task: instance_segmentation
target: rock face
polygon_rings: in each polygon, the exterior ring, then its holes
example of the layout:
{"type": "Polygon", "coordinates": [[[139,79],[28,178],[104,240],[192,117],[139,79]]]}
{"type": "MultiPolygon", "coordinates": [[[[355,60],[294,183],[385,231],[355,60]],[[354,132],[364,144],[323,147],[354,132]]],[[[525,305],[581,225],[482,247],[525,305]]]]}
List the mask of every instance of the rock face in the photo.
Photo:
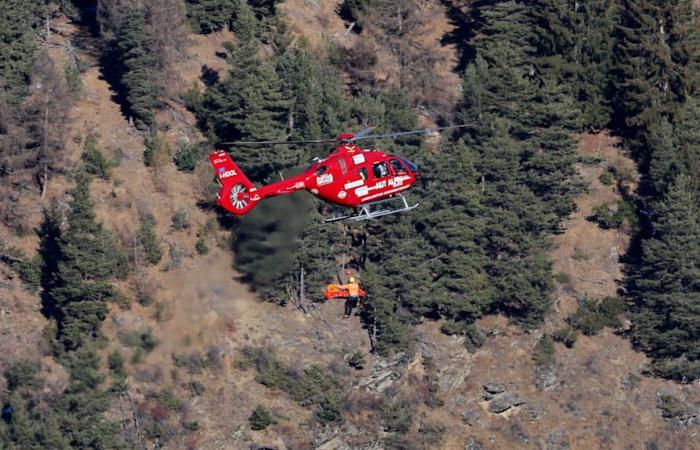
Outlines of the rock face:
{"type": "Polygon", "coordinates": [[[409,356],[404,353],[399,353],[390,360],[378,359],[373,365],[371,375],[360,385],[371,391],[379,392],[383,391],[401,377],[400,372],[401,366],[406,365],[409,360],[409,356]]]}
{"type": "Polygon", "coordinates": [[[483,386],[486,392],[492,394],[497,394],[502,393],[506,391],[506,389],[505,385],[498,383],[487,383],[487,384],[483,386]]]}
{"type": "Polygon", "coordinates": [[[481,419],[481,415],[478,410],[474,409],[471,409],[464,412],[463,415],[464,422],[471,426],[473,426],[481,419]]]}
{"type": "Polygon", "coordinates": [[[515,406],[521,405],[525,403],[525,402],[521,397],[516,394],[512,393],[504,393],[496,397],[490,402],[489,406],[489,410],[494,413],[502,413],[506,411],[515,406]]]}
{"type": "Polygon", "coordinates": [[[473,438],[469,438],[465,447],[465,450],[483,450],[484,448],[480,442],[476,440],[472,437],[473,438]]]}

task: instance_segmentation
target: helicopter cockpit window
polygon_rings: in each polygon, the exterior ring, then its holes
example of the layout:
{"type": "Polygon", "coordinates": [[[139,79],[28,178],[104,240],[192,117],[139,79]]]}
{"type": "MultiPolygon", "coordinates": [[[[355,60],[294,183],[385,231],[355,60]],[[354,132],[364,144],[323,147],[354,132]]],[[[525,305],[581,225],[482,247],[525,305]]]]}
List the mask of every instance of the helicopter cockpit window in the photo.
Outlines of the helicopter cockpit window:
{"type": "Polygon", "coordinates": [[[368,176],[367,169],[363,167],[358,170],[358,174],[361,176],[362,180],[366,180],[368,176]]]}
{"type": "Polygon", "coordinates": [[[406,172],[406,170],[402,164],[401,163],[401,162],[396,159],[392,159],[390,162],[392,168],[396,173],[401,174],[406,172]]]}
{"type": "Polygon", "coordinates": [[[388,171],[387,166],[385,162],[382,162],[374,164],[373,169],[373,173],[376,178],[380,178],[384,177],[388,175],[388,171]]]}
{"type": "Polygon", "coordinates": [[[339,159],[338,161],[340,169],[341,169],[341,172],[344,176],[347,172],[347,164],[345,160],[343,159],[339,159]]]}
{"type": "Polygon", "coordinates": [[[327,166],[320,166],[315,170],[315,174],[318,176],[322,175],[323,174],[328,170],[327,166]]]}

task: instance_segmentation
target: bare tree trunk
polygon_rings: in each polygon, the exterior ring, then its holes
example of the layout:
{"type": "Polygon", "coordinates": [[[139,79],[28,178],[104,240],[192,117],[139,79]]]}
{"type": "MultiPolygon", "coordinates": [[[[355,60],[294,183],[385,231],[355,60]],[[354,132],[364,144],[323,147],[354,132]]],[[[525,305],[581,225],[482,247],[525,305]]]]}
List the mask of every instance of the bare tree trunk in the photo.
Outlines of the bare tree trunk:
{"type": "MultiPolygon", "coordinates": [[[[49,134],[49,96],[51,91],[48,88],[45,92],[44,115],[44,136],[42,152],[42,169],[41,192],[41,198],[44,199],[46,194],[48,182],[48,156],[49,134]]],[[[48,18],[47,23],[48,25],[48,18]]]]}

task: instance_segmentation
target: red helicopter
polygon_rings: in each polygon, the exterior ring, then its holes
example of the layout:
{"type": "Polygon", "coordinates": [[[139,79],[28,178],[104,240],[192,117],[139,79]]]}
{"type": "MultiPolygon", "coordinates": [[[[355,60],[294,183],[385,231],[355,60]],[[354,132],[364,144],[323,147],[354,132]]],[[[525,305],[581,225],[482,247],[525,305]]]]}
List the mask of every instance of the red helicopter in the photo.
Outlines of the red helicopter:
{"type": "MultiPolygon", "coordinates": [[[[377,150],[363,150],[353,142],[363,139],[394,137],[412,134],[426,134],[449,127],[368,136],[370,129],[364,130],[356,135],[347,133],[337,136],[335,150],[325,158],[316,160],[303,172],[293,177],[260,187],[254,186],[234,162],[227,152],[220,150],[210,154],[209,158],[221,188],[217,194],[218,204],[228,211],[238,216],[246,214],[260,201],[269,197],[291,194],[299,190],[306,190],[329,203],[354,209],[354,213],[328,218],[326,222],[342,220],[360,221],[411,210],[418,207],[418,203],[410,205],[402,194],[416,182],[419,175],[417,166],[407,159],[377,150]],[[400,202],[395,209],[388,207],[391,202],[400,202]]],[[[234,142],[241,145],[308,143],[324,143],[330,140],[310,141],[272,141],[234,142]]]]}

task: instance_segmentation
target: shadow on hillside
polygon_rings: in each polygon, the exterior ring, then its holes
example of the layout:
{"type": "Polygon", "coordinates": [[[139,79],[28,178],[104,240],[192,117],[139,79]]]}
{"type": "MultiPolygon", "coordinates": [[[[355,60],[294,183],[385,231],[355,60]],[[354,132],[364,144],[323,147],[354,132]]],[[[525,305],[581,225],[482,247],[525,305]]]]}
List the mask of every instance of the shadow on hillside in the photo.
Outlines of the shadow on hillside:
{"type": "Polygon", "coordinates": [[[463,7],[456,6],[454,1],[446,0],[440,0],[446,9],[446,14],[450,24],[455,28],[443,36],[441,40],[441,44],[446,45],[454,45],[458,53],[458,62],[454,69],[456,73],[463,73],[470,61],[472,61],[475,55],[473,50],[468,43],[470,39],[474,37],[472,28],[470,24],[471,18],[469,12],[463,7]]]}

